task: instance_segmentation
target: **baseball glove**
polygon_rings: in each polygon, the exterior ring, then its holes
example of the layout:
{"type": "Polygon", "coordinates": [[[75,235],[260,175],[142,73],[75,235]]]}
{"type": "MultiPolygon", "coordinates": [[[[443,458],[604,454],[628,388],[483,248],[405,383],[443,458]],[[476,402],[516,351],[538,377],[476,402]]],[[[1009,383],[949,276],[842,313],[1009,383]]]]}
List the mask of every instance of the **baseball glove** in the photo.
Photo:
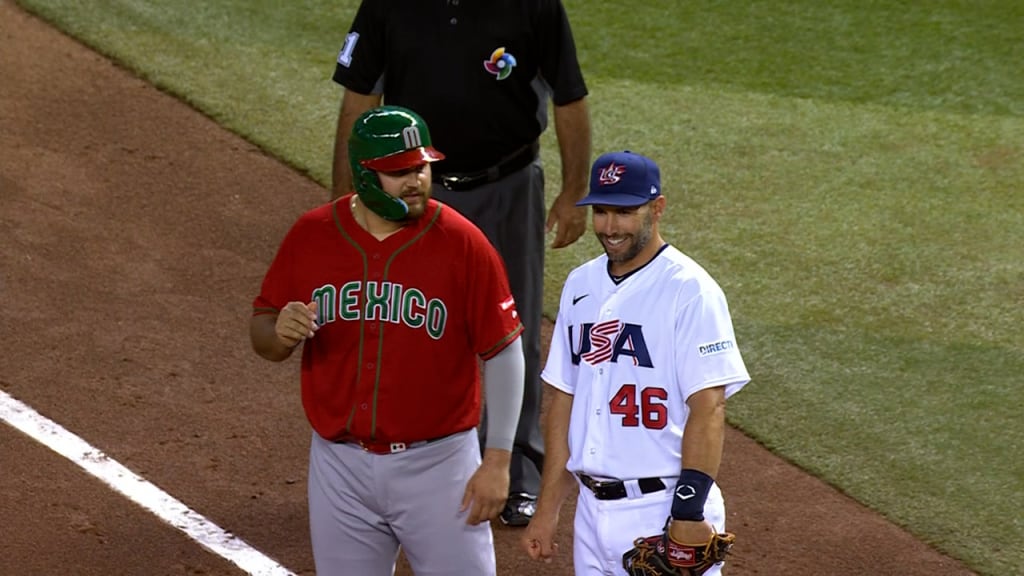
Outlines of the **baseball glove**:
{"type": "Polygon", "coordinates": [[[735,535],[727,532],[713,534],[708,542],[696,544],[685,544],[674,540],[670,537],[668,528],[671,517],[662,533],[635,539],[633,548],[623,554],[623,567],[629,576],[701,576],[715,564],[723,561],[735,541],[735,535]]]}

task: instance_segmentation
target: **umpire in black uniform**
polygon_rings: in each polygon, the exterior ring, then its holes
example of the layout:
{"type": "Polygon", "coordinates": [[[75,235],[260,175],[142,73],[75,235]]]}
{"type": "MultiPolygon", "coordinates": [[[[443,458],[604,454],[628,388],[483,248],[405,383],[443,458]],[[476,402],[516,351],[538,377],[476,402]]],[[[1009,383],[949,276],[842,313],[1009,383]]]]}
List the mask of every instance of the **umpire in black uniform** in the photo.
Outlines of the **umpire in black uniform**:
{"type": "Polygon", "coordinates": [[[431,128],[433,143],[447,158],[433,165],[433,196],[461,212],[483,231],[503,256],[514,296],[525,327],[526,388],[512,455],[509,500],[500,517],[507,525],[524,526],[532,516],[543,463],[543,441],[538,420],[541,406],[540,361],[544,244],[546,232],[554,230],[553,249],[573,244],[586,229],[586,211],[574,204],[586,194],[591,150],[591,130],[586,100],[587,90],[577,59],[572,32],[561,0],[363,0],[339,53],[333,80],[345,87],[338,123],[333,169],[332,200],[353,190],[347,158],[347,137],[357,116],[382,102],[408,107],[421,114],[431,128]],[[548,124],[548,99],[552,101],[562,169],[561,190],[547,212],[538,139],[548,124]]]}

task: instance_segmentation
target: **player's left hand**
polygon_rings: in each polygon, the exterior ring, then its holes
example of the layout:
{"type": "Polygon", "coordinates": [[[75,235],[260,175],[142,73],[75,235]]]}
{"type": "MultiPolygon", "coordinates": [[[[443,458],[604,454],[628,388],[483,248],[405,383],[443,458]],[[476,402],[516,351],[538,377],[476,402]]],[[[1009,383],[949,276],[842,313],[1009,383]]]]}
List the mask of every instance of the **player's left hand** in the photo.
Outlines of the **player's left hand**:
{"type": "Polygon", "coordinates": [[[563,191],[554,200],[549,211],[546,223],[546,232],[550,233],[554,229],[556,229],[556,235],[551,245],[552,248],[560,248],[571,245],[581,237],[586,229],[586,221],[587,211],[586,207],[577,207],[572,197],[563,191]]]}
{"type": "Polygon", "coordinates": [[[668,531],[671,538],[678,542],[704,542],[710,540],[715,531],[711,525],[706,521],[682,521],[673,519],[669,522],[668,531]]]}
{"type": "Polygon", "coordinates": [[[511,451],[488,448],[484,450],[483,462],[467,483],[460,508],[460,512],[470,511],[466,523],[473,525],[496,518],[503,508],[507,499],[510,482],[509,468],[511,457],[511,451]]]}

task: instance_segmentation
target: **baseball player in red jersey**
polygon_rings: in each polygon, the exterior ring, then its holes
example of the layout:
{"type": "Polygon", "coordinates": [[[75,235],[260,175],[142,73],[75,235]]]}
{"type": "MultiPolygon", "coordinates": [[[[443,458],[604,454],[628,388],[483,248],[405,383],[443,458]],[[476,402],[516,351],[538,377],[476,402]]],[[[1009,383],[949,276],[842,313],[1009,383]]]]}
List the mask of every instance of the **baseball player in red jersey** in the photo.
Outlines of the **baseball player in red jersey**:
{"type": "Polygon", "coordinates": [[[416,574],[443,576],[496,574],[493,539],[488,521],[500,513],[508,493],[510,456],[523,391],[524,369],[520,323],[501,259],[483,234],[457,212],[430,198],[431,180],[430,163],[444,157],[432,147],[428,128],[420,116],[405,108],[384,105],[358,117],[348,143],[356,191],[302,215],[284,238],[256,297],[250,329],[254,351],[268,360],[283,361],[301,344],[301,399],[312,429],[308,485],[311,536],[317,575],[392,576],[400,545],[416,574]],[[482,459],[476,430],[481,412],[480,357],[483,361],[488,417],[487,443],[482,459]]]}

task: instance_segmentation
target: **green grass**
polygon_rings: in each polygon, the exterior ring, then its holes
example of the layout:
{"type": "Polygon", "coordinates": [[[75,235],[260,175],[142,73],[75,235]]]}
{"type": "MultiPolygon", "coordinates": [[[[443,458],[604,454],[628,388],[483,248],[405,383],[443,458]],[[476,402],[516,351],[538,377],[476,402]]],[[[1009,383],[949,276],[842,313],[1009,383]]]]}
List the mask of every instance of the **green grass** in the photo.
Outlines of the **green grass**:
{"type": "MultiPolygon", "coordinates": [[[[1024,368],[1024,107],[1024,4],[1014,1],[677,2],[662,0],[630,5],[604,0],[566,0],[591,92],[596,153],[629,147],[658,159],[671,206],[663,234],[707,267],[727,291],[753,383],[730,403],[730,421],[774,451],[824,479],[987,576],[1024,573],[1024,547],[991,548],[991,533],[1008,543],[1024,542],[1024,412],[1021,399],[1024,368]]],[[[341,91],[329,78],[356,1],[118,1],[22,0],[18,2],[326,185],[329,180],[334,127],[341,91]]],[[[567,270],[600,251],[590,235],[576,245],[548,254],[546,309],[552,315],[567,270]]],[[[556,192],[559,174],[553,129],[543,139],[550,195],[556,192]]]]}
{"type": "Polygon", "coordinates": [[[1013,63],[1024,61],[1024,4],[1010,0],[966,2],[959,0],[913,1],[887,1],[836,0],[828,2],[801,0],[752,1],[735,4],[710,0],[683,2],[660,1],[636,3],[624,10],[621,3],[566,0],[577,33],[577,44],[589,77],[627,78],[646,84],[709,85],[802,98],[844,100],[970,112],[1023,114],[1024,88],[1013,63]]]}

